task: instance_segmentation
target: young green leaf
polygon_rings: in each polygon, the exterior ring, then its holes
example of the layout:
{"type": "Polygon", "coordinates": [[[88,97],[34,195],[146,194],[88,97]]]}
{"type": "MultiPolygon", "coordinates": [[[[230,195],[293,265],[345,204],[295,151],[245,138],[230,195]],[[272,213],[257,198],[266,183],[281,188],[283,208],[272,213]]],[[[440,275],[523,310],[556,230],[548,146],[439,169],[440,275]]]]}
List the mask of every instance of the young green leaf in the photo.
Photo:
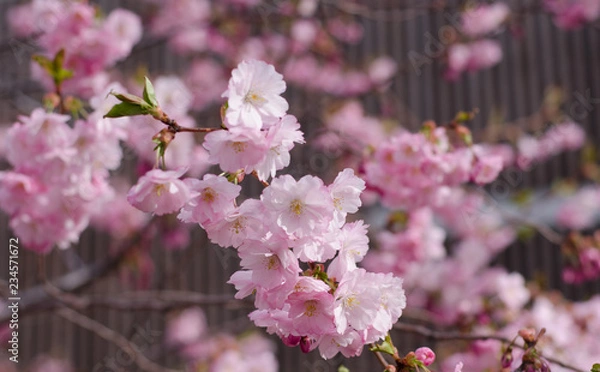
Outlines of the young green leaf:
{"type": "Polygon", "coordinates": [[[600,372],[600,363],[595,363],[592,367],[591,372],[600,372]]]}
{"type": "Polygon", "coordinates": [[[115,118],[129,116],[143,115],[148,114],[148,109],[139,105],[133,103],[127,102],[123,102],[118,104],[114,105],[108,113],[103,116],[106,118],[115,118]]]}
{"type": "Polygon", "coordinates": [[[155,95],[155,91],[153,86],[150,80],[146,77],[145,78],[145,84],[143,92],[143,97],[145,102],[147,102],[150,106],[155,108],[159,106],[158,102],[155,95]]]}

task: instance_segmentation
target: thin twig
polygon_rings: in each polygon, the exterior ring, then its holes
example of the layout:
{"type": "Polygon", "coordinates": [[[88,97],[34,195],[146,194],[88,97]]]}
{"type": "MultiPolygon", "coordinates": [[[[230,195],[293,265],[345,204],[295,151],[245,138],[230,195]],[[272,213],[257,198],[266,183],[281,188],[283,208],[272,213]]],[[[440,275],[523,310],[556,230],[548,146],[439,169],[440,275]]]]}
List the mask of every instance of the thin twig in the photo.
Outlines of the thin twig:
{"type": "MultiPolygon", "coordinates": [[[[464,341],[485,340],[495,340],[504,343],[509,344],[513,341],[501,336],[490,334],[486,335],[478,334],[467,334],[459,332],[453,332],[439,331],[418,325],[399,322],[394,325],[395,329],[420,335],[439,341],[466,340],[464,341]]],[[[543,356],[544,359],[559,366],[577,372],[587,372],[582,370],[551,357],[543,356]]],[[[521,349],[525,349],[524,346],[514,343],[515,346],[521,349]]]]}
{"type": "MultiPolygon", "coordinates": [[[[378,351],[373,351],[373,352],[378,360],[384,368],[385,370],[389,370],[390,365],[391,366],[385,359],[382,354],[378,351]]],[[[374,348],[375,346],[374,344],[370,344],[369,347],[370,348],[374,348]]]]}
{"type": "Polygon", "coordinates": [[[117,346],[129,355],[137,366],[143,371],[154,372],[179,372],[179,371],[167,368],[159,365],[147,358],[139,349],[135,343],[131,342],[122,335],[99,322],[67,307],[64,307],[56,312],[61,317],[79,326],[92,332],[103,339],[117,346]]]}
{"type": "Polygon", "coordinates": [[[76,296],[69,294],[56,292],[56,290],[52,290],[52,294],[60,301],[78,310],[84,310],[93,307],[98,307],[109,308],[114,310],[131,311],[147,310],[152,311],[161,311],[192,306],[223,306],[229,308],[240,308],[249,306],[253,303],[235,299],[230,295],[210,295],[189,291],[174,291],[168,290],[121,293],[118,297],[111,294],[107,294],[87,296],[76,296]]]}

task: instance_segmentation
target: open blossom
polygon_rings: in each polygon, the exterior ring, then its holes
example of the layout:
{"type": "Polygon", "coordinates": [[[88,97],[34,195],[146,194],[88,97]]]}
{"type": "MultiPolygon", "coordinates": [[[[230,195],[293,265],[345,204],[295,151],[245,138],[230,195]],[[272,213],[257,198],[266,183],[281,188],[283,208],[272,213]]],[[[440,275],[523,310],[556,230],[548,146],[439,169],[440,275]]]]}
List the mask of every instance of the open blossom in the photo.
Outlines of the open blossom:
{"type": "Polygon", "coordinates": [[[205,315],[201,308],[190,308],[185,310],[175,318],[169,322],[166,332],[166,340],[167,344],[177,346],[185,346],[197,341],[206,333],[208,327],[205,315]]]}
{"type": "Polygon", "coordinates": [[[496,30],[508,16],[510,11],[509,7],[504,2],[499,2],[488,5],[486,4],[480,4],[473,8],[466,11],[462,14],[461,25],[462,32],[469,36],[474,37],[482,36],[496,30]]]}
{"type": "Polygon", "coordinates": [[[137,184],[132,187],[127,196],[127,200],[135,207],[143,211],[160,215],[172,213],[178,210],[190,199],[191,195],[189,188],[183,181],[179,179],[187,170],[183,169],[175,171],[164,171],[159,169],[155,169],[148,172],[138,180],[137,184]]]}
{"type": "Polygon", "coordinates": [[[240,249],[241,265],[243,268],[252,272],[251,279],[255,287],[260,287],[269,290],[287,283],[295,283],[298,274],[301,270],[297,260],[294,254],[276,239],[264,239],[262,240],[246,240],[240,249]]]}
{"type": "Polygon", "coordinates": [[[378,291],[373,288],[374,283],[368,280],[365,269],[357,269],[346,273],[335,292],[335,296],[336,300],[334,309],[336,325],[338,333],[343,334],[346,330],[348,326],[358,331],[363,331],[372,325],[378,312],[380,305],[380,300],[378,291]]]}
{"type": "Polygon", "coordinates": [[[334,331],[334,317],[333,310],[334,298],[329,292],[329,287],[322,281],[309,277],[301,277],[297,283],[294,292],[288,296],[287,302],[290,306],[289,315],[292,320],[295,332],[300,335],[317,337],[334,331]]]}
{"type": "Polygon", "coordinates": [[[369,241],[367,234],[368,225],[365,225],[362,220],[348,223],[339,230],[333,232],[334,237],[331,245],[338,250],[338,254],[330,263],[327,272],[330,277],[341,278],[347,273],[357,268],[356,263],[361,261],[369,249],[368,245],[369,241]]]}
{"type": "Polygon", "coordinates": [[[354,170],[347,168],[340,172],[332,184],[328,188],[331,194],[331,195],[335,209],[335,219],[339,227],[344,223],[348,213],[356,213],[361,205],[362,203],[360,197],[361,192],[366,188],[365,181],[354,175],[354,170]]]}
{"type": "Polygon", "coordinates": [[[268,129],[266,138],[269,148],[264,159],[258,164],[254,168],[260,180],[266,181],[270,177],[275,177],[276,171],[284,168],[290,164],[290,152],[295,143],[304,143],[303,133],[299,130],[301,126],[293,115],[285,115],[282,119],[268,129]]]}
{"type": "Polygon", "coordinates": [[[261,199],[264,203],[266,208],[275,214],[277,223],[281,227],[289,234],[295,234],[301,237],[321,228],[326,228],[333,216],[333,201],[327,189],[320,178],[312,176],[305,176],[296,182],[291,175],[284,175],[274,179],[269,187],[264,190],[261,199]]]}
{"type": "Polygon", "coordinates": [[[502,169],[503,165],[503,160],[500,156],[490,155],[486,155],[488,156],[479,157],[476,162],[475,166],[472,171],[472,175],[471,176],[474,182],[480,185],[486,184],[491,182],[495,180],[502,169]]]}
{"type": "Polygon", "coordinates": [[[482,39],[468,44],[453,44],[448,49],[448,68],[445,74],[446,78],[450,80],[455,80],[465,71],[475,71],[491,67],[499,63],[502,58],[503,54],[500,44],[496,40],[486,39],[482,39]]]}
{"type": "Polygon", "coordinates": [[[251,169],[261,162],[265,157],[269,150],[266,139],[260,131],[252,130],[244,130],[238,128],[238,130],[220,130],[207,134],[203,145],[209,153],[208,163],[219,164],[222,170],[228,172],[235,172],[241,169],[251,169]]]}
{"type": "Polygon", "coordinates": [[[258,239],[262,238],[267,228],[263,220],[265,217],[265,210],[260,200],[248,199],[237,208],[229,210],[224,216],[202,225],[206,229],[208,236],[213,242],[218,244],[223,247],[233,246],[237,248],[248,239],[258,239]]]}
{"type": "Polygon", "coordinates": [[[284,116],[288,108],[288,102],[280,95],[286,90],[286,85],[281,74],[277,73],[273,66],[262,61],[248,60],[240,63],[237,68],[233,70],[227,91],[223,92],[223,97],[228,97],[228,106],[225,118],[225,123],[229,128],[238,127],[261,129],[265,124],[270,125],[276,122],[279,118],[284,116]]]}
{"type": "Polygon", "coordinates": [[[241,190],[241,186],[229,182],[225,177],[206,174],[202,180],[190,179],[185,180],[191,192],[191,197],[183,207],[179,216],[182,221],[190,223],[196,223],[203,224],[223,218],[225,214],[234,209],[234,202],[241,190]]]}

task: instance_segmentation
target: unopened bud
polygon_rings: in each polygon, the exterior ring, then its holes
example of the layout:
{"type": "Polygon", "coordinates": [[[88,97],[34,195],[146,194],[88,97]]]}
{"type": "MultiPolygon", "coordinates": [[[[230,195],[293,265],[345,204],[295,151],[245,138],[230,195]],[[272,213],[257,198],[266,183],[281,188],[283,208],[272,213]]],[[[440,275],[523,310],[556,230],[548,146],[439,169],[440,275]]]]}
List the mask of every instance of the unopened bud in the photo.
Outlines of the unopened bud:
{"type": "Polygon", "coordinates": [[[300,344],[301,338],[301,336],[287,335],[289,336],[284,336],[281,338],[283,343],[287,346],[292,347],[294,347],[300,344]]]}
{"type": "Polygon", "coordinates": [[[512,354],[512,350],[510,348],[508,351],[503,354],[501,360],[501,364],[502,368],[510,368],[512,364],[514,359],[512,354]]]}
{"type": "Polygon", "coordinates": [[[522,337],[525,342],[530,343],[535,342],[536,338],[536,333],[535,329],[531,328],[526,328],[519,330],[518,334],[521,338],[522,337]]]}
{"type": "Polygon", "coordinates": [[[418,348],[415,352],[415,355],[416,359],[420,361],[426,366],[428,366],[432,364],[435,360],[436,356],[435,354],[430,348],[426,347],[420,347],[422,348],[418,348]]]}
{"type": "Polygon", "coordinates": [[[60,103],[60,98],[56,93],[52,92],[51,93],[47,93],[43,98],[44,106],[48,108],[53,109],[57,107],[60,103]]]}
{"type": "Polygon", "coordinates": [[[170,144],[170,143],[175,137],[175,133],[169,130],[169,128],[165,128],[153,136],[152,140],[156,143],[164,145],[165,147],[170,144]]]}
{"type": "Polygon", "coordinates": [[[312,343],[311,339],[309,337],[305,336],[301,338],[300,343],[300,348],[303,353],[307,353],[311,351],[312,343]]]}

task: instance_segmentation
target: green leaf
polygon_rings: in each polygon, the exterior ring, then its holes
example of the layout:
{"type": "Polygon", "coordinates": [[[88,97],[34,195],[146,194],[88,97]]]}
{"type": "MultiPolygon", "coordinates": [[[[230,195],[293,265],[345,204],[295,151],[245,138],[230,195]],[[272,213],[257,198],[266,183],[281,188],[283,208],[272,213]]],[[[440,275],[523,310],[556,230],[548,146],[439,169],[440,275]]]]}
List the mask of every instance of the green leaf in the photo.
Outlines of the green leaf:
{"type": "Polygon", "coordinates": [[[380,344],[376,344],[374,347],[370,348],[370,351],[382,352],[390,355],[394,355],[395,351],[390,339],[387,336],[385,341],[384,341],[380,344]]]}
{"type": "Polygon", "coordinates": [[[58,71],[61,70],[64,64],[65,54],[65,50],[63,49],[61,49],[55,56],[54,60],[52,62],[54,71],[58,71]]]}
{"type": "Polygon", "coordinates": [[[118,104],[114,105],[108,113],[103,116],[106,118],[115,118],[129,116],[143,115],[148,114],[148,108],[132,103],[128,102],[123,102],[118,104]]]}
{"type": "Polygon", "coordinates": [[[350,370],[346,367],[344,365],[340,365],[338,368],[337,372],[350,372],[350,370]]]}
{"type": "Polygon", "coordinates": [[[459,123],[463,123],[472,119],[473,117],[473,113],[461,111],[457,113],[454,120],[459,123]]]}
{"type": "Polygon", "coordinates": [[[53,78],[55,85],[59,86],[62,82],[73,77],[74,73],[73,70],[63,68],[65,56],[65,52],[62,48],[55,56],[52,60],[44,56],[40,55],[35,55],[31,58],[36,62],[53,78]]]}
{"type": "Polygon", "coordinates": [[[61,70],[56,71],[54,75],[54,79],[60,82],[69,79],[73,77],[74,73],[72,70],[63,69],[59,69],[61,70]]]}
{"type": "Polygon", "coordinates": [[[40,65],[44,70],[50,74],[52,74],[53,65],[52,61],[48,58],[42,55],[34,55],[33,54],[32,59],[40,65]]]}
{"type": "Polygon", "coordinates": [[[135,104],[139,106],[146,106],[146,104],[143,99],[137,96],[131,94],[125,93],[116,93],[112,92],[109,94],[111,94],[121,101],[124,102],[135,104]]]}
{"type": "Polygon", "coordinates": [[[144,77],[145,81],[144,87],[143,94],[144,101],[150,105],[151,107],[155,108],[159,106],[158,101],[157,101],[154,88],[150,80],[146,77],[145,78],[144,77]]]}
{"type": "Polygon", "coordinates": [[[600,372],[600,363],[595,363],[592,367],[591,372],[600,372]]]}

